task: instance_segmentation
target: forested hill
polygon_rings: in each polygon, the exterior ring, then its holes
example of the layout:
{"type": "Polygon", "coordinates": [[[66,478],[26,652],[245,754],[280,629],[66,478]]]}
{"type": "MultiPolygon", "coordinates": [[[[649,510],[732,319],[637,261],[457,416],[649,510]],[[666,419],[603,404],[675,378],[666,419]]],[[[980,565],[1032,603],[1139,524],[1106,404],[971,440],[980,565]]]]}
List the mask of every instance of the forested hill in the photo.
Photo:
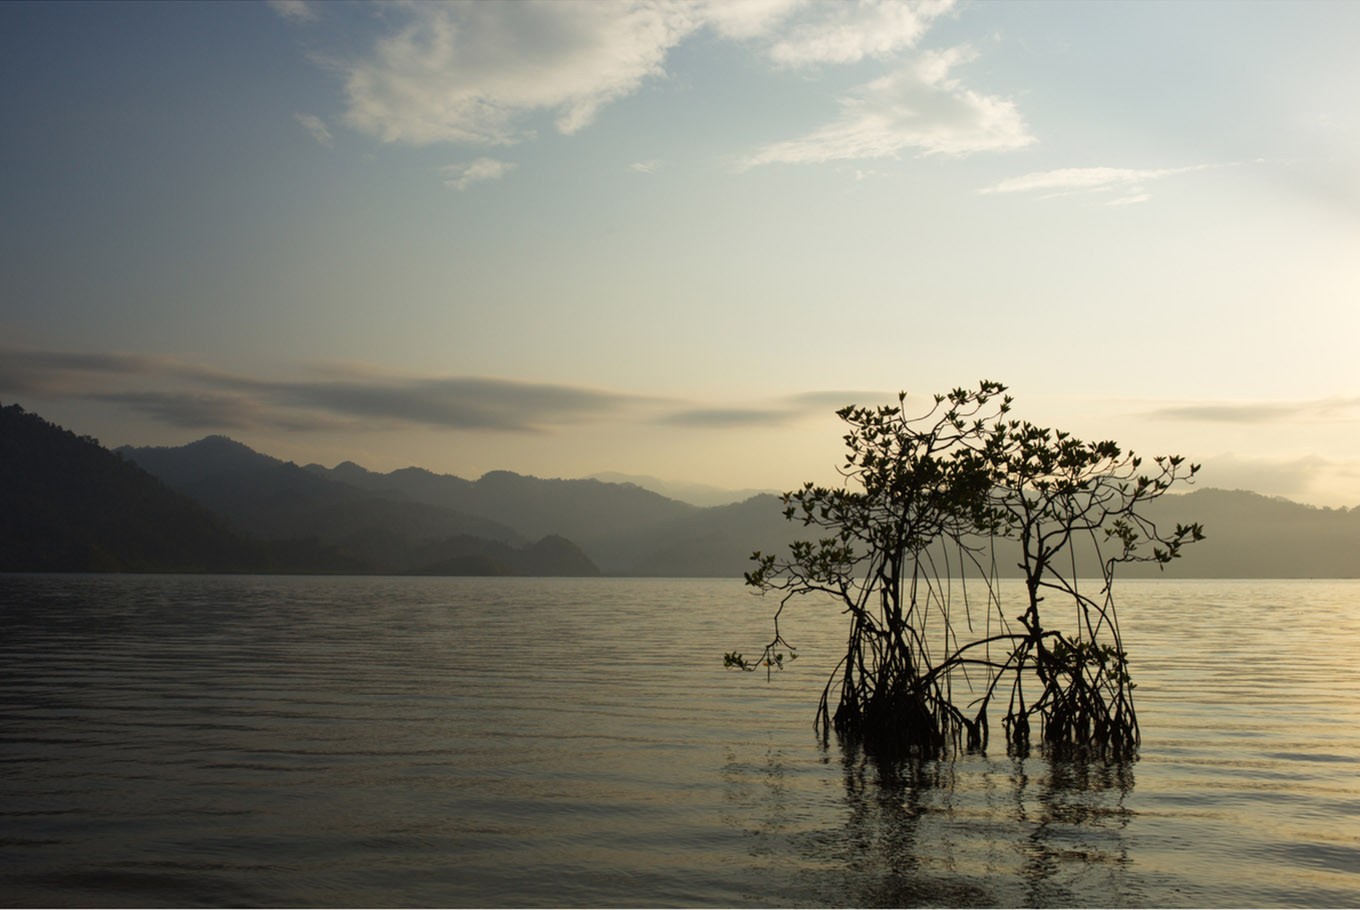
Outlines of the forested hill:
{"type": "Polygon", "coordinates": [[[529,539],[550,534],[560,535],[582,543],[643,533],[663,524],[705,511],[629,483],[613,483],[590,479],[548,479],[495,470],[474,481],[451,475],[436,474],[415,466],[380,475],[347,461],[330,469],[311,464],[305,469],[313,475],[378,494],[398,497],[496,521],[529,539]]]}
{"type": "Polygon", "coordinates": [[[311,539],[344,555],[362,571],[389,574],[474,575],[598,575],[601,569],[574,543],[558,533],[513,527],[496,518],[445,507],[441,502],[421,501],[395,489],[367,489],[255,451],[226,437],[213,436],[179,447],[120,448],[119,453],[150,471],[180,492],[226,518],[236,528],[266,542],[311,539]]]}
{"type": "Polygon", "coordinates": [[[90,437],[80,437],[14,405],[0,410],[0,571],[79,571],[222,573],[402,573],[438,575],[596,575],[599,569],[571,542],[552,535],[527,546],[463,532],[467,527],[513,537],[509,529],[480,519],[447,515],[443,510],[417,503],[382,501],[371,508],[363,491],[333,486],[298,468],[219,437],[194,446],[181,464],[164,452],[161,466],[177,481],[224,507],[222,515],[90,437]],[[273,536],[255,534],[242,519],[275,520],[273,536]],[[386,534],[393,524],[411,537],[386,534]],[[354,538],[343,546],[325,538],[354,538]]]}
{"type": "Polygon", "coordinates": [[[229,531],[221,520],[139,468],[101,447],[93,438],[77,436],[13,405],[0,410],[0,571],[149,571],[228,572],[265,569],[272,562],[262,547],[229,531]]]}

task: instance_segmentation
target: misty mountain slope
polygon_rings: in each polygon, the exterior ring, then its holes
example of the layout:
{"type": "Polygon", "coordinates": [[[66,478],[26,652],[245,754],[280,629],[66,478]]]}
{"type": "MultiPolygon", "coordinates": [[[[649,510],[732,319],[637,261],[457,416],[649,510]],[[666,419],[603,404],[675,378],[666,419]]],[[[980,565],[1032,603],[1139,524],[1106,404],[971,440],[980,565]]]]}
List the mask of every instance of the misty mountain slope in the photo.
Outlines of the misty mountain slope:
{"type": "Polygon", "coordinates": [[[275,517],[314,507],[359,499],[358,491],[313,476],[294,465],[257,452],[242,444],[223,436],[211,436],[177,447],[120,447],[118,453],[216,513],[226,516],[245,528],[265,536],[282,536],[274,534],[271,525],[275,517]]]}
{"type": "MultiPolygon", "coordinates": [[[[1116,578],[1360,578],[1360,509],[1321,509],[1245,491],[1227,491],[1207,488],[1163,497],[1145,506],[1145,515],[1168,531],[1178,523],[1201,522],[1207,539],[1184,547],[1181,557],[1164,568],[1147,562],[1119,566],[1116,578]]],[[[781,552],[792,540],[824,537],[820,529],[784,520],[778,496],[759,496],[732,506],[712,508],[632,536],[581,541],[608,573],[643,575],[698,575],[739,577],[750,568],[749,556],[752,551],[781,552]]],[[[1012,579],[1020,576],[1018,544],[1001,540],[994,549],[998,575],[1012,579]]],[[[1099,579],[1100,567],[1089,546],[1081,546],[1080,577],[1099,579]]],[[[957,567],[957,554],[950,554],[951,565],[957,567]]]]}
{"type": "Polygon", "coordinates": [[[1204,527],[1206,539],[1185,548],[1181,557],[1160,574],[1154,567],[1129,567],[1128,577],[1150,576],[1224,578],[1360,578],[1360,509],[1323,509],[1251,492],[1206,488],[1179,495],[1168,495],[1150,505],[1148,515],[1169,529],[1177,522],[1199,521],[1204,527]]]}
{"type": "Polygon", "coordinates": [[[735,504],[763,494],[778,495],[773,489],[728,489],[704,484],[673,482],[649,475],[638,475],[613,472],[603,472],[590,475],[590,479],[616,484],[631,484],[681,502],[701,507],[709,507],[735,504]]]}
{"type": "Polygon", "coordinates": [[[524,538],[535,539],[557,534],[579,543],[599,561],[599,556],[586,540],[645,532],[665,522],[699,512],[698,508],[631,485],[611,484],[593,480],[542,479],[503,471],[490,472],[475,482],[451,475],[439,475],[420,468],[407,468],[380,475],[349,463],[343,463],[330,470],[314,464],[306,468],[317,476],[336,479],[375,493],[401,494],[412,500],[494,520],[517,530],[524,538]]]}
{"type": "Polygon", "coordinates": [[[0,571],[162,571],[207,572],[263,571],[275,563],[263,546],[232,533],[221,520],[187,497],[174,491],[142,469],[100,446],[94,439],[76,435],[12,404],[0,410],[0,571]]]}
{"type": "Polygon", "coordinates": [[[121,453],[243,530],[267,540],[309,538],[337,546],[376,571],[402,570],[408,567],[402,553],[424,541],[437,541],[462,535],[510,543],[523,542],[514,530],[498,522],[407,499],[395,493],[382,495],[331,479],[256,451],[224,437],[209,437],[184,446],[160,448],[122,448],[121,453]]]}
{"type": "MultiPolygon", "coordinates": [[[[333,549],[361,571],[385,573],[523,575],[599,575],[599,568],[572,541],[546,535],[532,544],[524,545],[525,537],[503,523],[412,499],[391,484],[364,489],[258,452],[225,437],[215,436],[176,448],[125,448],[121,451],[242,529],[267,540],[311,540],[333,549]]],[[[369,472],[347,463],[335,473],[365,480],[369,472]]]]}
{"type": "Polygon", "coordinates": [[[688,515],[663,522],[642,531],[583,538],[581,542],[605,571],[616,574],[673,577],[739,577],[751,568],[750,555],[756,550],[779,553],[800,529],[784,520],[780,498],[767,494],[762,494],[739,503],[702,509],[688,515]]]}

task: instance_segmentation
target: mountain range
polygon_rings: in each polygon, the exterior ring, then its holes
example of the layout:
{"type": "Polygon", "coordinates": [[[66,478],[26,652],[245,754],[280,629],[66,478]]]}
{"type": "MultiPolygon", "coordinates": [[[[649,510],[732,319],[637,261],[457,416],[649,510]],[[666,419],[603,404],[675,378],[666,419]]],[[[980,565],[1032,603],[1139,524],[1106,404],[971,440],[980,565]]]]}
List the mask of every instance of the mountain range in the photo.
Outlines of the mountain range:
{"type": "MultiPolygon", "coordinates": [[[[126,447],[111,451],[13,406],[0,409],[0,571],[63,571],[307,572],[463,575],[596,575],[741,577],[754,550],[776,551],[794,539],[816,535],[785,521],[779,497],[763,492],[724,505],[694,505],[643,487],[650,479],[544,479],[495,470],[474,481],[413,467],[379,474],[352,463],[301,466],[277,459],[220,435],[175,447],[126,447]]],[[[1146,513],[1161,525],[1196,520],[1205,526],[1207,537],[1164,572],[1170,577],[1360,577],[1360,509],[1322,509],[1244,491],[1200,489],[1152,502],[1146,513]]],[[[1161,575],[1155,566],[1132,566],[1120,571],[1125,576],[1161,575]]],[[[1014,557],[1002,549],[997,560],[1002,575],[1013,574],[1014,557]]]]}

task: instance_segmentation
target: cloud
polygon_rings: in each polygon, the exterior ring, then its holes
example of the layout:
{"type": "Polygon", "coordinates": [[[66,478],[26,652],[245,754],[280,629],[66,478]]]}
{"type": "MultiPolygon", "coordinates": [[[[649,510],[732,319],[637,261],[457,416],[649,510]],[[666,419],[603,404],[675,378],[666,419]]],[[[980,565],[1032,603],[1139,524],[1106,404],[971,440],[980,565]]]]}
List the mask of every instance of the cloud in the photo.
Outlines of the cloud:
{"type": "MultiPolygon", "coordinates": [[[[559,133],[572,134],[591,124],[606,105],[636,92],[647,80],[663,77],[669,51],[704,28],[723,39],[747,43],[774,65],[789,68],[854,64],[868,59],[889,60],[916,45],[934,21],[952,9],[955,1],[806,3],[800,0],[623,0],[607,3],[573,0],[525,0],[513,3],[397,3],[381,8],[385,31],[366,54],[328,62],[345,80],[346,125],[386,142],[418,146],[445,143],[491,147],[511,145],[537,136],[534,117],[547,112],[559,133]]],[[[968,90],[949,71],[974,55],[967,47],[926,54],[841,100],[842,117],[803,139],[771,145],[749,157],[748,164],[890,157],[907,148],[931,155],[1016,148],[1033,141],[1012,102],[968,90]]]]}
{"type": "Polygon", "coordinates": [[[768,35],[780,23],[801,8],[806,7],[806,0],[696,0],[692,7],[695,13],[703,23],[721,37],[734,40],[748,40],[768,35]]]}
{"type": "Polygon", "coordinates": [[[384,18],[397,24],[395,31],[381,38],[370,56],[339,64],[345,76],[348,107],[344,118],[351,127],[386,142],[420,146],[445,142],[490,146],[509,145],[533,135],[521,122],[532,111],[550,111],[558,131],[569,135],[592,123],[602,106],[636,91],[646,78],[661,75],[666,52],[700,24],[689,4],[634,2],[576,2],[572,0],[526,0],[517,3],[401,4],[384,9],[384,18]]]}
{"type": "Polygon", "coordinates": [[[272,390],[280,399],[333,414],[450,429],[535,433],[545,431],[548,427],[584,421],[612,414],[643,399],[627,395],[563,385],[527,383],[480,377],[426,378],[374,378],[365,376],[352,381],[275,383],[272,390]]]}
{"type": "Polygon", "coordinates": [[[481,157],[471,162],[450,164],[440,169],[445,187],[463,191],[476,182],[499,179],[516,166],[512,163],[486,157],[481,157]]]}
{"type": "Polygon", "coordinates": [[[333,136],[322,120],[317,115],[294,113],[294,119],[307,130],[318,143],[328,148],[333,146],[333,136]]]}
{"type": "Polygon", "coordinates": [[[621,416],[635,408],[656,403],[642,396],[561,384],[529,383],[483,377],[404,376],[369,368],[332,368],[316,378],[270,379],[236,374],[166,358],[126,354],[93,354],[0,347],[0,391],[36,397],[93,400],[122,405],[171,425],[193,429],[271,427],[315,429],[366,426],[416,425],[447,429],[541,434],[557,426],[621,416]]]}
{"type": "Polygon", "coordinates": [[[246,396],[237,394],[201,393],[130,392],[88,392],[81,396],[93,400],[126,406],[166,424],[190,429],[249,428],[262,424],[262,408],[246,396]]]}
{"type": "Polygon", "coordinates": [[[299,377],[281,378],[236,373],[173,358],[127,353],[90,353],[33,349],[0,345],[0,393],[38,398],[96,401],[122,406],[171,426],[202,431],[262,428],[302,430],[352,430],[414,426],[446,430],[544,435],[562,427],[611,421],[655,423],[675,427],[737,430],[788,425],[811,417],[826,418],[848,403],[874,404],[896,399],[875,391],[817,390],[732,406],[669,399],[561,383],[536,383],[481,376],[440,376],[403,374],[365,364],[314,365],[299,377]]]}
{"type": "Polygon", "coordinates": [[[668,425],[693,428],[725,428],[763,426],[774,426],[786,424],[798,416],[798,412],[788,409],[697,408],[678,411],[664,416],[658,422],[668,425]]]}
{"type": "Polygon", "coordinates": [[[954,67],[975,57],[973,50],[963,46],[941,52],[930,52],[839,99],[840,113],[834,121],[801,138],[770,144],[752,154],[742,161],[743,168],[776,163],[813,164],[830,161],[891,158],[909,150],[925,155],[962,155],[985,151],[1008,151],[1023,147],[1035,141],[1012,101],[974,92],[949,74],[954,67]]]}
{"type": "Polygon", "coordinates": [[[309,23],[317,20],[319,16],[314,6],[306,0],[269,0],[269,6],[282,18],[297,23],[309,23]]]}
{"type": "Polygon", "coordinates": [[[1208,422],[1251,424],[1345,420],[1360,419],[1360,398],[1329,398],[1311,400],[1289,401],[1220,402],[1170,406],[1144,412],[1144,416],[1175,421],[1208,422]]]}
{"type": "Polygon", "coordinates": [[[789,399],[792,404],[802,409],[836,411],[848,405],[875,405],[896,402],[896,394],[886,394],[880,391],[850,390],[822,390],[803,393],[793,396],[789,399]]]}
{"type": "Polygon", "coordinates": [[[786,425],[812,415],[829,416],[849,404],[873,404],[895,400],[895,396],[886,396],[880,392],[836,390],[819,390],[783,397],[760,406],[744,407],[701,407],[678,410],[662,416],[658,422],[668,425],[696,428],[728,429],[742,427],[762,427],[786,425]]]}
{"type": "Polygon", "coordinates": [[[1219,164],[1203,164],[1183,167],[1159,169],[1139,169],[1098,166],[1094,167],[1068,168],[1032,173],[1002,181],[977,192],[984,194],[1042,193],[1044,198],[1067,195],[1080,192],[1104,192],[1114,190],[1127,190],[1127,195],[1111,201],[1111,205],[1131,204],[1145,201],[1150,197],[1143,189],[1144,184],[1174,176],[1224,166],[1219,164]]]}
{"type": "Polygon", "coordinates": [[[176,377],[196,374],[195,370],[173,359],[117,352],[99,353],[37,350],[0,345],[0,389],[12,393],[34,395],[67,395],[104,376],[149,377],[159,376],[176,377]]]}
{"type": "Polygon", "coordinates": [[[771,43],[766,52],[770,59],[781,65],[795,67],[826,63],[837,64],[855,63],[867,58],[882,59],[917,43],[934,19],[952,8],[953,0],[935,0],[931,2],[909,3],[893,2],[823,3],[813,6],[814,16],[799,22],[771,43]]]}
{"type": "Polygon", "coordinates": [[[821,64],[851,64],[867,58],[884,58],[916,44],[934,20],[954,7],[954,0],[905,0],[809,3],[804,0],[708,0],[691,4],[701,22],[722,38],[756,44],[767,59],[783,67],[803,67],[821,64]]]}
{"type": "Polygon", "coordinates": [[[1196,422],[1257,423],[1269,423],[1296,417],[1299,412],[1298,406],[1276,403],[1225,403],[1171,406],[1146,412],[1146,416],[1161,419],[1196,422]]]}
{"type": "Polygon", "coordinates": [[[629,169],[635,172],[649,175],[657,173],[662,168],[662,163],[658,160],[653,159],[648,161],[636,162],[629,165],[629,169]]]}

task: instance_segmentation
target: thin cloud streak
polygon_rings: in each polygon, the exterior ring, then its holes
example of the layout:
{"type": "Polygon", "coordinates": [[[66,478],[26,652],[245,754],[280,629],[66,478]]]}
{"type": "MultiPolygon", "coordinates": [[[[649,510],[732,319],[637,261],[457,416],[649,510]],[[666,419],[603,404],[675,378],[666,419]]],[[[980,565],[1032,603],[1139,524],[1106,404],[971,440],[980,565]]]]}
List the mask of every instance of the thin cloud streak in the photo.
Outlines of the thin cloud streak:
{"type": "Polygon", "coordinates": [[[279,398],[299,405],[348,416],[452,429],[541,434],[551,426],[583,422],[617,414],[640,399],[625,395],[560,385],[524,383],[477,377],[358,382],[280,383],[272,387],[279,398]]]}
{"type": "Polygon", "coordinates": [[[664,416],[658,422],[665,425],[692,428],[729,429],[745,427],[776,426],[785,425],[800,416],[798,411],[785,409],[733,408],[697,408],[679,411],[664,416]]]}
{"type": "Polygon", "coordinates": [[[62,395],[89,383],[96,377],[118,376],[217,381],[227,378],[225,373],[185,363],[175,358],[118,352],[98,353],[63,351],[48,351],[0,346],[0,390],[37,395],[62,395]]]}
{"type": "Polygon", "coordinates": [[[194,430],[231,429],[250,429],[267,422],[259,404],[245,396],[233,394],[210,393],[120,392],[85,392],[78,397],[124,406],[168,425],[194,430]]]}
{"type": "Polygon", "coordinates": [[[515,167],[514,163],[486,157],[481,157],[471,162],[450,164],[440,169],[446,187],[460,191],[464,191],[474,183],[499,179],[515,167]]]}
{"type": "Polygon", "coordinates": [[[833,390],[818,390],[783,397],[765,406],[757,407],[703,407],[680,410],[663,416],[659,422],[668,425],[695,428],[730,429],[745,427],[753,428],[788,425],[811,416],[827,416],[850,404],[875,404],[889,399],[880,392],[833,390]]]}
{"type": "Polygon", "coordinates": [[[323,121],[317,115],[296,113],[293,119],[305,128],[313,138],[324,147],[331,148],[334,143],[334,137],[323,121]]]}
{"type": "Polygon", "coordinates": [[[921,155],[963,156],[971,153],[1013,151],[1035,142],[1013,101],[975,92],[950,75],[952,68],[977,56],[969,47],[958,47],[942,52],[930,52],[839,99],[840,113],[836,119],[801,138],[768,144],[740,161],[739,170],[770,164],[817,164],[831,161],[894,158],[909,150],[921,155]]]}
{"type": "Polygon", "coordinates": [[[1109,205],[1123,205],[1140,203],[1150,198],[1143,186],[1147,183],[1185,174],[1230,166],[1230,164],[1201,164],[1174,168],[1142,169],[1101,166],[1058,169],[1032,173],[1008,179],[978,190],[980,194],[1040,193],[1042,198],[1053,198],[1079,193],[1097,193],[1123,189],[1129,194],[1110,201],[1109,205]]]}
{"type": "Polygon", "coordinates": [[[854,390],[827,390],[802,393],[791,397],[790,402],[801,409],[834,412],[846,406],[858,405],[871,406],[895,400],[896,394],[886,394],[880,391],[854,390]]]}
{"type": "Polygon", "coordinates": [[[1341,420],[1353,420],[1360,416],[1360,398],[1330,398],[1307,401],[1282,402],[1278,401],[1261,402],[1224,402],[1169,406],[1144,412],[1142,416],[1175,421],[1251,424],[1257,424],[1341,420]]]}
{"type": "Polygon", "coordinates": [[[274,379],[238,374],[171,358],[137,354],[50,351],[0,346],[0,392],[34,397],[92,400],[120,405],[168,425],[197,430],[265,427],[311,430],[412,426],[479,432],[543,434],[565,426],[613,421],[644,422],[675,427],[733,429],[788,425],[811,416],[825,416],[850,403],[871,403],[886,399],[881,393],[843,390],[817,390],[741,407],[725,407],[556,383],[535,383],[476,376],[447,377],[399,375],[364,364],[330,364],[311,369],[314,378],[274,379]]]}
{"type": "Polygon", "coordinates": [[[448,429],[542,434],[553,427],[626,416],[632,410],[655,402],[647,397],[560,384],[531,383],[481,377],[421,377],[395,376],[371,370],[331,368],[325,380],[271,380],[230,373],[166,358],[127,354],[101,354],[0,348],[0,392],[38,397],[95,400],[120,404],[170,425],[195,429],[263,426],[320,429],[350,426],[357,420],[385,425],[419,425],[448,429]]]}

